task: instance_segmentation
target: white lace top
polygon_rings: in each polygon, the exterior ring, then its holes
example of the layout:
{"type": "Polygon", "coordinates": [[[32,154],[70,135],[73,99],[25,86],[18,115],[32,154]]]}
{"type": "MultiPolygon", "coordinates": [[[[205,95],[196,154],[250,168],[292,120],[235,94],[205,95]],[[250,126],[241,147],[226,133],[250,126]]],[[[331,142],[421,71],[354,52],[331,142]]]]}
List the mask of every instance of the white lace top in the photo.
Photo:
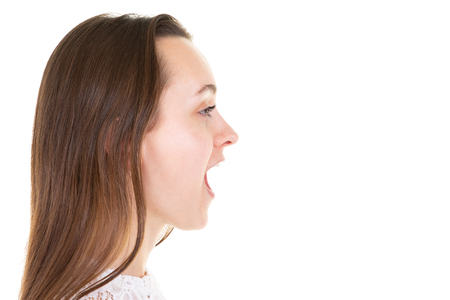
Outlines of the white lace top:
{"type": "MultiPolygon", "coordinates": [[[[81,298],[81,300],[139,300],[144,299],[149,300],[166,300],[161,293],[158,284],[151,273],[147,271],[145,276],[141,278],[128,275],[120,275],[111,282],[81,298]]],[[[102,274],[101,277],[102,278],[110,274],[113,270],[109,269],[102,274]]]]}

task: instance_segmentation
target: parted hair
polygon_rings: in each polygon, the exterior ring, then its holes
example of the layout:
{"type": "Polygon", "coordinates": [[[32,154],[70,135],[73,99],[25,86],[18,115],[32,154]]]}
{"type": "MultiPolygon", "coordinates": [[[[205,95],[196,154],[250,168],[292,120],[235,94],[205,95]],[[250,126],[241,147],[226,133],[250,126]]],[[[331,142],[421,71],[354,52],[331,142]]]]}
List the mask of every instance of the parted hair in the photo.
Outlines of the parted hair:
{"type": "MultiPolygon", "coordinates": [[[[167,80],[162,59],[157,56],[155,43],[158,38],[169,37],[182,37],[191,40],[191,36],[176,19],[166,14],[150,17],[130,14],[118,16],[107,14],[88,19],[77,26],[66,35],[53,52],[46,66],[39,91],[35,114],[31,158],[31,222],[26,261],[20,295],[20,300],[55,299],[78,299],[111,281],[127,268],[137,254],[142,244],[146,219],[146,205],[144,199],[141,172],[141,148],[144,135],[157,126],[160,96],[167,80]],[[137,232],[132,252],[116,271],[99,281],[95,281],[119,255],[127,245],[133,225],[137,232]]],[[[169,227],[157,244],[163,241],[174,227],[169,227]]]]}

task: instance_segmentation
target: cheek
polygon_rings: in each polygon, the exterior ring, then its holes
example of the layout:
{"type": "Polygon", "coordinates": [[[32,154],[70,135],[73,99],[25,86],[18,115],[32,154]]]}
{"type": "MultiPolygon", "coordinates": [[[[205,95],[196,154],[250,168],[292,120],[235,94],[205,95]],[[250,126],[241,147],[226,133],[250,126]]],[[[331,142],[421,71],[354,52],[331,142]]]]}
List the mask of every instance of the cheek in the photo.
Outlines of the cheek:
{"type": "Polygon", "coordinates": [[[172,181],[179,183],[188,180],[190,176],[200,176],[200,173],[204,173],[211,154],[212,148],[205,135],[200,132],[195,132],[186,128],[176,130],[172,130],[162,135],[162,138],[155,139],[149,155],[152,162],[157,165],[157,170],[160,176],[168,180],[168,182],[172,181]]]}
{"type": "Polygon", "coordinates": [[[203,206],[204,188],[204,176],[212,151],[212,140],[208,139],[208,135],[200,129],[193,126],[168,126],[153,134],[149,133],[144,141],[142,155],[142,166],[144,190],[150,211],[152,209],[172,224],[190,217],[203,206]]]}

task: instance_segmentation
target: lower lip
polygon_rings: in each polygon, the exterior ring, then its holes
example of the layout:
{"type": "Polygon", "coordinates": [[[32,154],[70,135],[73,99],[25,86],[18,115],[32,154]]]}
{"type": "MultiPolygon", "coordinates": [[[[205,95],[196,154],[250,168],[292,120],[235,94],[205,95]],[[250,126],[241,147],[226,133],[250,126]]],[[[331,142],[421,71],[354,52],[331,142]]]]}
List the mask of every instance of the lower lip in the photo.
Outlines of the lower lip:
{"type": "Polygon", "coordinates": [[[214,199],[215,195],[213,191],[209,185],[207,178],[207,177],[206,173],[204,178],[206,187],[206,188],[209,194],[210,194],[214,199]]]}

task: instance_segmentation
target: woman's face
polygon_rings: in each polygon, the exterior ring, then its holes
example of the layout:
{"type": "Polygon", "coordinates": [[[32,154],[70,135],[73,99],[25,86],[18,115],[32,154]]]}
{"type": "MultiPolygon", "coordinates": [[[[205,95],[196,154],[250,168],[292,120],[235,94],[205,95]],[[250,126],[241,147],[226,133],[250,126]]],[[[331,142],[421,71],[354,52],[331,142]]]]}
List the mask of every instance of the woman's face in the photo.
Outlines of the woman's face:
{"type": "Polygon", "coordinates": [[[216,104],[215,91],[215,81],[208,62],[191,41],[184,38],[158,38],[156,46],[159,57],[165,62],[164,68],[169,76],[167,85],[161,97],[161,109],[157,127],[148,133],[144,138],[142,149],[142,171],[144,192],[148,208],[148,217],[161,224],[168,224],[180,229],[188,230],[203,228],[207,222],[208,208],[215,195],[207,183],[206,173],[209,169],[224,160],[223,150],[227,146],[234,144],[238,138],[237,134],[225,121],[216,109],[210,109],[216,104]]]}

